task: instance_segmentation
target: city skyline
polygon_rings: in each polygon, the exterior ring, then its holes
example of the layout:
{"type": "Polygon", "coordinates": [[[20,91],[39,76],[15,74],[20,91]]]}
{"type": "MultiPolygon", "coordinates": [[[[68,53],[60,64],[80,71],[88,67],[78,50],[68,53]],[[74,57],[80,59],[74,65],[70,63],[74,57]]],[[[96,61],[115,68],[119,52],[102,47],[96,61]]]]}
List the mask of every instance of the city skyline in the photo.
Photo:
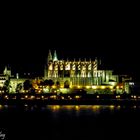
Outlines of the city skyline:
{"type": "MultiPolygon", "coordinates": [[[[68,60],[66,59],[73,60],[74,58],[77,60],[81,59],[82,60],[87,59],[87,60],[96,58],[101,59],[102,65],[107,68],[112,69],[119,73],[121,72],[122,74],[125,73],[136,75],[138,74],[138,68],[136,72],[136,70],[137,66],[136,63],[131,62],[134,61],[134,58],[133,58],[126,56],[131,54],[127,54],[123,56],[123,54],[116,51],[114,55],[112,54],[107,53],[107,50],[102,52],[96,48],[94,49],[97,51],[92,51],[92,48],[87,48],[89,47],[83,48],[82,49],[81,47],[80,52],[78,48],[74,50],[73,51],[68,48],[57,48],[53,47],[55,48],[50,48],[50,51],[51,49],[53,53],[55,49],[56,50],[58,55],[58,59],[61,60],[61,59],[68,60]],[[105,53],[104,55],[102,54],[105,53]],[[86,51],[87,50],[89,51],[86,51]]],[[[3,61],[2,61],[0,70],[2,71],[5,65],[9,65],[14,73],[19,72],[34,72],[39,73],[39,74],[43,72],[43,69],[46,62],[47,56],[49,50],[47,47],[46,52],[46,54],[40,55],[37,56],[32,54],[30,55],[26,54],[28,55],[22,56],[25,54],[20,54],[21,56],[18,60],[15,57],[10,59],[10,61],[6,60],[8,62],[3,63],[3,61]]],[[[12,57],[12,56],[13,55],[9,56],[12,57]]],[[[19,57],[18,55],[17,57],[19,57]]]]}
{"type": "Polygon", "coordinates": [[[0,62],[0,71],[2,71],[5,65],[9,64],[15,72],[26,71],[34,71],[39,73],[43,72],[43,68],[48,54],[48,50],[56,50],[58,54],[58,58],[63,59],[74,59],[72,58],[80,59],[78,58],[85,59],[93,59],[96,57],[102,60],[104,65],[119,72],[131,74],[136,77],[140,77],[139,74],[138,60],[139,52],[138,48],[139,44],[139,39],[137,35],[139,29],[137,20],[130,14],[125,16],[121,13],[113,14],[107,14],[99,13],[95,16],[91,15],[76,15],[76,13],[72,13],[71,12],[72,16],[63,14],[60,18],[57,14],[53,19],[53,15],[44,20],[44,15],[32,16],[31,18],[27,13],[25,17],[21,14],[17,19],[17,13],[15,16],[9,15],[7,19],[4,18],[2,21],[1,35],[2,35],[0,44],[1,48],[0,62]],[[8,18],[10,21],[9,23],[8,18]]]}

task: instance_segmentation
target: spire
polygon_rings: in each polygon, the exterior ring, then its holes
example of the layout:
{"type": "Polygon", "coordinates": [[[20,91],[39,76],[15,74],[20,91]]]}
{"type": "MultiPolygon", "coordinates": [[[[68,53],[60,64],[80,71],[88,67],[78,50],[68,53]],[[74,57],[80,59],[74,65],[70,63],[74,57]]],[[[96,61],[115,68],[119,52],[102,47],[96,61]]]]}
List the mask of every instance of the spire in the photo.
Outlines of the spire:
{"type": "Polygon", "coordinates": [[[53,61],[58,61],[56,50],[54,52],[53,61]]]}
{"type": "Polygon", "coordinates": [[[4,75],[7,75],[7,66],[5,66],[5,68],[3,72],[4,75]]]}
{"type": "Polygon", "coordinates": [[[49,49],[48,58],[48,62],[51,61],[52,61],[52,55],[50,50],[49,49]]]}

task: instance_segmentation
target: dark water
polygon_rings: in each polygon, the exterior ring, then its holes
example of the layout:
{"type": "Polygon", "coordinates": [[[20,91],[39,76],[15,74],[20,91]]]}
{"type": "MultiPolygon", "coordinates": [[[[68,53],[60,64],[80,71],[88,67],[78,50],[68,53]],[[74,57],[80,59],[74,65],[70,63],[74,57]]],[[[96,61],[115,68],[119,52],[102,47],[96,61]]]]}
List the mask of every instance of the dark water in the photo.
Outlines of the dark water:
{"type": "Polygon", "coordinates": [[[84,106],[86,105],[81,105],[77,106],[73,105],[62,105],[34,106],[30,106],[26,105],[22,107],[12,106],[2,105],[4,106],[0,106],[0,132],[5,133],[8,139],[37,139],[41,140],[54,139],[92,139],[90,140],[97,139],[124,139],[128,138],[135,139],[139,139],[140,129],[140,106],[120,106],[90,105],[84,106]]]}

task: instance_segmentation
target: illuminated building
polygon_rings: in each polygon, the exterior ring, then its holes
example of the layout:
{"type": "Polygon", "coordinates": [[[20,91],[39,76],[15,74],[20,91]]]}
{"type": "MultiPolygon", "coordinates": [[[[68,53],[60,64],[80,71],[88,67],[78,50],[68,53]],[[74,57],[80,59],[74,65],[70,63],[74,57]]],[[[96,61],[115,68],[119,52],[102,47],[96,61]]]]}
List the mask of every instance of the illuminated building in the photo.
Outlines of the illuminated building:
{"type": "Polygon", "coordinates": [[[45,66],[44,73],[44,79],[51,79],[55,82],[59,81],[61,86],[65,86],[66,83],[70,85],[68,86],[74,87],[72,86],[84,87],[88,86],[88,88],[89,88],[95,85],[111,85],[115,86],[119,81],[118,80],[118,75],[113,75],[113,71],[111,70],[102,70],[98,69],[99,63],[97,59],[93,60],[83,60],[79,59],[78,61],[74,59],[73,61],[65,60],[60,60],[58,59],[56,51],[55,50],[53,57],[52,55],[50,49],[49,51],[47,63],[45,66]]]}

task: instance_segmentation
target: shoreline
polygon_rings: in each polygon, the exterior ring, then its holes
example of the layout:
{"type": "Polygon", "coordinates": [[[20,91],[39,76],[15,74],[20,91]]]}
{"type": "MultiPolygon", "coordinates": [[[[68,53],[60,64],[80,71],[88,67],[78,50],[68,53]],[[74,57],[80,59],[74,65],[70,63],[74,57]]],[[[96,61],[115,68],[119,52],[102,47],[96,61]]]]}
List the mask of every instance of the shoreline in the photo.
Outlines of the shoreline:
{"type": "Polygon", "coordinates": [[[0,104],[3,105],[26,105],[24,104],[31,105],[124,105],[131,106],[140,105],[140,100],[132,99],[134,100],[126,99],[118,99],[120,100],[116,99],[94,99],[90,100],[51,100],[47,101],[43,100],[31,100],[33,101],[28,100],[24,101],[26,100],[16,100],[0,101],[0,104]]]}

